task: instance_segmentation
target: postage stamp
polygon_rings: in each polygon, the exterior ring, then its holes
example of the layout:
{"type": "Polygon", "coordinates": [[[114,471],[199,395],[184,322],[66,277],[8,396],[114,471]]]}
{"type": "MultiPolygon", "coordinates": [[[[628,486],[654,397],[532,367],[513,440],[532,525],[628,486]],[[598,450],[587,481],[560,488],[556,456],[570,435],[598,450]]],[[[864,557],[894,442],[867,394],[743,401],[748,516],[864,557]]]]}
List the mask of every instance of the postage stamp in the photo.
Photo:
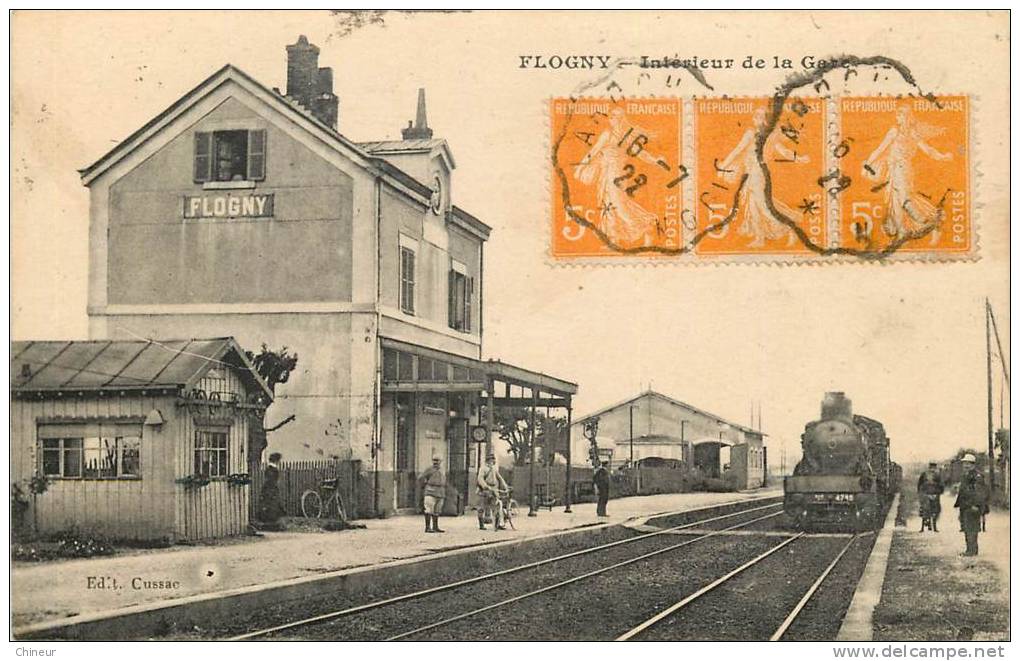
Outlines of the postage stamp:
{"type": "Polygon", "coordinates": [[[564,204],[554,215],[553,253],[559,256],[607,256],[635,254],[669,254],[680,250],[683,236],[681,227],[682,183],[689,173],[678,164],[683,142],[681,126],[682,106],[681,101],[647,99],[615,102],[609,99],[560,100],[551,103],[553,119],[552,129],[562,167],[558,179],[558,197],[564,204]]]}
{"type": "Polygon", "coordinates": [[[735,258],[740,261],[865,259],[880,260],[905,256],[945,259],[974,256],[975,239],[971,210],[968,97],[964,96],[801,96],[785,93],[770,97],[646,98],[558,98],[550,101],[552,216],[551,255],[558,260],[598,257],[658,258],[692,262],[735,258]]]}
{"type": "Polygon", "coordinates": [[[925,99],[847,98],[839,102],[840,133],[847,148],[841,164],[841,170],[857,176],[863,185],[853,186],[841,197],[839,231],[843,244],[867,248],[902,240],[902,252],[964,253],[970,249],[972,240],[968,155],[968,99],[964,96],[940,97],[937,102],[925,99]]]}
{"type": "Polygon", "coordinates": [[[699,255],[809,253],[810,249],[798,237],[794,230],[776,219],[766,201],[766,171],[759,164],[759,158],[768,164],[773,176],[771,190],[772,203],[779,212],[793,220],[812,241],[821,245],[825,242],[826,208],[822,202],[823,192],[816,183],[824,174],[824,103],[820,100],[788,101],[783,108],[786,119],[782,129],[769,134],[758,155],[757,137],[761,132],[769,112],[769,100],[762,97],[727,100],[698,100],[695,118],[698,202],[696,212],[698,232],[706,234],[692,247],[699,255]],[[735,215],[728,223],[724,222],[732,211],[735,215]]]}

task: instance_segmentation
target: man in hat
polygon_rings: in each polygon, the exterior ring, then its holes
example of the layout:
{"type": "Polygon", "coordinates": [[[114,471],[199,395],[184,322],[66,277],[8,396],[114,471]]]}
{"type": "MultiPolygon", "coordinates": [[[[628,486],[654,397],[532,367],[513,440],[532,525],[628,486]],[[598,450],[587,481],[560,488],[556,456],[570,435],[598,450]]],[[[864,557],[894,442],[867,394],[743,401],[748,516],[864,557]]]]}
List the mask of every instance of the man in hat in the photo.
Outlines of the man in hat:
{"type": "Polygon", "coordinates": [[[917,485],[917,491],[920,503],[920,512],[922,519],[921,531],[924,531],[924,520],[927,515],[933,531],[938,532],[937,524],[941,509],[940,497],[944,491],[944,485],[936,462],[932,461],[928,464],[928,469],[920,475],[917,485]]]}
{"type": "Polygon", "coordinates": [[[496,456],[491,452],[486,455],[485,465],[479,471],[477,478],[478,495],[481,499],[478,510],[479,529],[485,530],[486,512],[491,512],[496,530],[504,530],[502,515],[502,509],[500,505],[500,491],[506,491],[508,488],[496,465],[496,456]]]}
{"type": "Polygon", "coordinates": [[[981,526],[981,520],[983,515],[988,512],[989,493],[984,477],[976,468],[976,457],[969,453],[963,456],[961,460],[964,472],[961,478],[958,496],[954,506],[960,510],[960,522],[965,536],[966,546],[965,556],[976,556],[978,552],[978,536],[981,526]]]}
{"type": "Polygon", "coordinates": [[[445,531],[439,528],[439,518],[444,504],[446,489],[446,478],[441,469],[441,459],[437,456],[432,458],[432,466],[424,471],[419,479],[423,489],[424,501],[425,533],[444,533],[445,531]]]}

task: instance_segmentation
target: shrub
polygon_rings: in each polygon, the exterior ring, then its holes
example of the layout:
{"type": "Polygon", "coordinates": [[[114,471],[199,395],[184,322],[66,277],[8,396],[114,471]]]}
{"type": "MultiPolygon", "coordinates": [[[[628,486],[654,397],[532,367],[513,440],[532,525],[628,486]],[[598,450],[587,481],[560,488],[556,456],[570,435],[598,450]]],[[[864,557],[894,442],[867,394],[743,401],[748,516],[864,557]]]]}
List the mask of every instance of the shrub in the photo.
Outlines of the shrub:
{"type": "Polygon", "coordinates": [[[72,533],[63,534],[59,540],[58,553],[59,557],[70,558],[86,558],[101,555],[112,555],[116,552],[112,544],[103,536],[72,533]]]}
{"type": "Polygon", "coordinates": [[[25,538],[12,544],[11,549],[11,559],[17,561],[38,562],[58,559],[73,558],[85,558],[111,555],[115,554],[115,548],[109,540],[102,536],[71,531],[50,536],[25,538]]]}

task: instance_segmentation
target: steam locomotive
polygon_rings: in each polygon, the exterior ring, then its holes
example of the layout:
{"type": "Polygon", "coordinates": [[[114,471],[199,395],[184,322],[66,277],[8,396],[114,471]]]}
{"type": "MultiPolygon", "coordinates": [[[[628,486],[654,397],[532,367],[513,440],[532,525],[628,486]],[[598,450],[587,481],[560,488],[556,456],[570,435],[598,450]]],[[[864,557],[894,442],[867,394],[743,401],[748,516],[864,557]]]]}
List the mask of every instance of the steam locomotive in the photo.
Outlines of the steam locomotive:
{"type": "Polygon", "coordinates": [[[784,479],[784,511],[790,524],[797,529],[831,529],[861,531],[879,526],[889,503],[899,488],[902,475],[901,467],[890,459],[889,439],[881,422],[852,412],[852,402],[841,392],[829,392],[823,399],[820,419],[807,424],[802,439],[802,460],[796,465],[793,475],[784,479]]]}

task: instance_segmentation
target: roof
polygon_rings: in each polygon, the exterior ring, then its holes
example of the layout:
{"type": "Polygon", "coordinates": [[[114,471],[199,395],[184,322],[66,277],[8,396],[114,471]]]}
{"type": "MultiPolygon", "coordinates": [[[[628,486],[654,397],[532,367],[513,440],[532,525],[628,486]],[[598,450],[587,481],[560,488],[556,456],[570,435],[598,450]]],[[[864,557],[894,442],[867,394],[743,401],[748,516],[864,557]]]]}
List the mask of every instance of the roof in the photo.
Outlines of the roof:
{"type": "Polygon", "coordinates": [[[562,396],[569,396],[577,393],[578,388],[577,384],[542,373],[529,370],[493,359],[483,360],[455,354],[386,337],[380,336],[382,348],[408,352],[481,371],[489,378],[526,387],[535,387],[543,391],[562,396]]]}
{"type": "Polygon", "coordinates": [[[11,342],[10,385],[12,392],[49,392],[141,389],[191,387],[215,364],[224,363],[237,369],[249,385],[263,390],[268,399],[272,400],[272,393],[234,340],[229,338],[178,340],[26,341],[11,342]]]}
{"type": "Polygon", "coordinates": [[[441,138],[419,138],[410,139],[362,142],[357,143],[359,147],[374,155],[392,155],[428,153],[438,151],[446,161],[446,166],[451,170],[456,167],[452,153],[446,140],[441,138]]]}
{"type": "MultiPolygon", "coordinates": [[[[257,92],[259,96],[270,99],[280,108],[305,120],[320,137],[325,134],[327,144],[340,151],[352,152],[370,164],[379,174],[401,184],[421,196],[427,201],[432,195],[431,187],[369,149],[364,145],[417,145],[406,149],[388,149],[392,153],[402,151],[418,151],[426,149],[425,144],[430,144],[429,150],[441,144],[452,165],[452,158],[445,140],[439,139],[402,141],[385,141],[356,143],[319,119],[305,107],[276,90],[270,89],[242,70],[230,64],[226,64],[126,138],[89,166],[78,171],[85,186],[150,138],[167,124],[228,80],[234,81],[257,92]]],[[[483,238],[487,238],[490,227],[481,223],[485,230],[483,238]]],[[[373,147],[373,151],[381,151],[381,147],[373,147]]]]}
{"type": "Polygon", "coordinates": [[[430,151],[435,148],[447,145],[446,140],[438,138],[430,139],[395,140],[383,141],[358,142],[357,145],[363,149],[371,153],[384,152],[419,152],[430,151]]]}
{"type": "Polygon", "coordinates": [[[763,432],[733,422],[689,404],[650,389],[621,402],[603,408],[574,420],[571,425],[580,424],[591,418],[600,416],[610,411],[620,408],[645,397],[656,397],[668,403],[688,410],[721,423],[724,423],[742,432],[765,436],[763,432]]]}

